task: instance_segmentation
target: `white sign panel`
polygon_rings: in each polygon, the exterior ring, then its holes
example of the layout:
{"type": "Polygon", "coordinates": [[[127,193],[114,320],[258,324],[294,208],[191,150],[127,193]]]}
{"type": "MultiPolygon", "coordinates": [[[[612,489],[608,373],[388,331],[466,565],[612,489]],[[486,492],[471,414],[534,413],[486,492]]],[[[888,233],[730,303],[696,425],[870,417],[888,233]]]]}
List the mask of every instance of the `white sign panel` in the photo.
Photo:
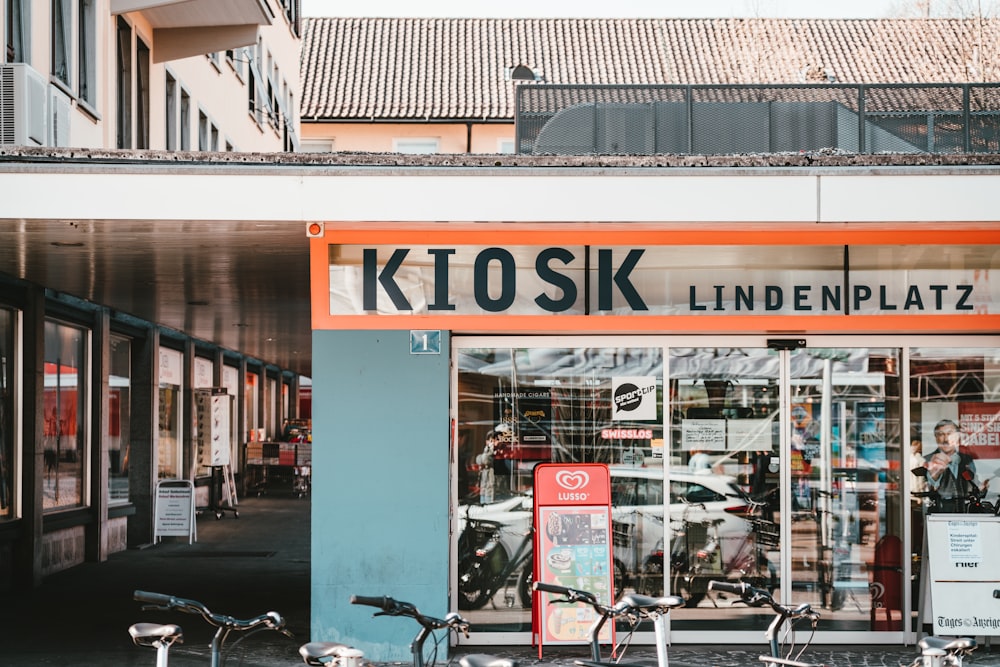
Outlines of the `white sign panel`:
{"type": "Polygon", "coordinates": [[[727,421],[727,449],[738,451],[770,451],[772,447],[772,421],[769,417],[760,419],[735,419],[727,421]]]}
{"type": "Polygon", "coordinates": [[[993,590],[1000,588],[1000,558],[984,558],[984,554],[1000,554],[1000,516],[970,514],[934,514],[927,516],[927,533],[931,594],[931,614],[933,618],[934,634],[947,636],[1000,635],[1000,602],[993,597],[993,590]]]}
{"type": "Polygon", "coordinates": [[[724,451],[726,447],[726,419],[682,419],[682,451],[700,450],[724,451]]]}
{"type": "Polygon", "coordinates": [[[182,370],[183,360],[183,356],[181,352],[161,347],[159,350],[159,380],[161,384],[165,384],[179,386],[183,384],[182,379],[183,375],[182,370]]]}
{"type": "Polygon", "coordinates": [[[194,539],[196,534],[194,495],[194,483],[189,480],[162,480],[157,484],[155,504],[154,542],[165,536],[187,536],[190,544],[194,539]]]}

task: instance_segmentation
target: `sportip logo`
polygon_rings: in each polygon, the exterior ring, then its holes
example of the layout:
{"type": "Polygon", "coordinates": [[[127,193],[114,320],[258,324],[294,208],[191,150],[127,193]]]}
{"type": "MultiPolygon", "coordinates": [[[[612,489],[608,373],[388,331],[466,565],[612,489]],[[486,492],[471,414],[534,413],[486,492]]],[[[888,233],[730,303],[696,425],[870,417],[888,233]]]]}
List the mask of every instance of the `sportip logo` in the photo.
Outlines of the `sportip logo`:
{"type": "Polygon", "coordinates": [[[612,379],[614,409],[612,416],[612,420],[644,420],[655,419],[657,415],[656,402],[656,379],[647,377],[623,377],[612,379]]]}
{"type": "Polygon", "coordinates": [[[590,479],[589,474],[585,471],[576,471],[564,470],[557,473],[555,479],[556,483],[563,488],[572,491],[578,490],[587,486],[590,479]]]}

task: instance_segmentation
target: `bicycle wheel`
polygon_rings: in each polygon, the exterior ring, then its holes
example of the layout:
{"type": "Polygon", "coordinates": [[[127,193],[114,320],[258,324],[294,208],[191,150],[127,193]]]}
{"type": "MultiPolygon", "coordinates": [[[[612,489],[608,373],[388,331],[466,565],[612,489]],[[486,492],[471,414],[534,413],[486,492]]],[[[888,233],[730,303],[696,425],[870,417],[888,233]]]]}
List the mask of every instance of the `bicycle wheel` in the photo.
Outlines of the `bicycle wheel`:
{"type": "Polygon", "coordinates": [[[697,576],[689,576],[684,573],[675,573],[672,578],[671,594],[682,597],[685,601],[685,607],[692,608],[697,606],[705,596],[707,592],[707,583],[702,583],[701,578],[697,576]]]}
{"type": "Polygon", "coordinates": [[[662,557],[651,556],[646,558],[642,566],[638,593],[650,596],[657,597],[663,595],[663,562],[662,557]]]}
{"type": "Polygon", "coordinates": [[[532,608],[532,594],[533,568],[531,564],[527,563],[523,569],[518,581],[518,591],[520,599],[524,608],[532,608]]]}
{"type": "Polygon", "coordinates": [[[460,610],[473,610],[478,609],[486,605],[494,591],[492,585],[494,573],[503,571],[506,567],[509,559],[505,551],[501,548],[496,548],[484,559],[474,556],[467,559],[459,565],[458,605],[460,610]]]}

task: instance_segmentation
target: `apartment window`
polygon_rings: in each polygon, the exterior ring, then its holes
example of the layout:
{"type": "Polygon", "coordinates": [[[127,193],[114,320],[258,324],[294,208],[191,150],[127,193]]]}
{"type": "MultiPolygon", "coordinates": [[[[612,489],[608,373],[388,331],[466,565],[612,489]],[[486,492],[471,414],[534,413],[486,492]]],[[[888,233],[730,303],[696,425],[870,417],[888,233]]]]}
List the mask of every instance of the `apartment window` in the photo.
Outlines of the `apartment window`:
{"type": "Polygon", "coordinates": [[[219,149],[219,133],[218,129],[214,124],[210,124],[210,150],[216,153],[219,149]]]}
{"type": "Polygon", "coordinates": [[[117,148],[132,148],[132,65],[133,61],[132,50],[132,32],[131,27],[122,17],[117,18],[117,70],[116,74],[117,110],[117,148]]]}
{"type": "Polygon", "coordinates": [[[77,91],[80,98],[95,107],[97,94],[96,87],[96,19],[95,0],[78,0],[78,22],[77,31],[78,39],[77,50],[79,62],[77,91]]]}
{"type": "Polygon", "coordinates": [[[72,18],[71,0],[52,0],[51,44],[51,74],[68,87],[71,85],[70,77],[71,67],[71,40],[72,18]]]}
{"type": "Polygon", "coordinates": [[[191,102],[189,94],[185,91],[181,89],[180,98],[180,149],[186,151],[191,150],[191,138],[190,134],[191,124],[191,102]]]}
{"type": "Polygon", "coordinates": [[[79,507],[86,505],[86,498],[84,494],[88,453],[87,421],[88,407],[88,332],[84,329],[48,319],[44,326],[44,422],[43,426],[44,450],[43,510],[50,511],[79,507]]]}
{"type": "Polygon", "coordinates": [[[265,69],[261,67],[263,54],[262,44],[259,39],[254,51],[246,50],[249,61],[248,65],[249,75],[248,98],[248,109],[258,125],[263,124],[263,113],[264,99],[262,95],[263,86],[262,73],[265,69]]]}
{"type": "Polygon", "coordinates": [[[28,51],[28,14],[30,3],[26,0],[5,0],[5,9],[4,24],[6,28],[5,62],[24,62],[28,51]]]}
{"type": "Polygon", "coordinates": [[[306,153],[318,153],[335,152],[335,144],[333,140],[317,140],[301,140],[299,147],[299,152],[306,153]]]}
{"type": "Polygon", "coordinates": [[[203,112],[199,110],[198,117],[198,151],[206,151],[210,150],[210,124],[207,115],[203,112]]]}
{"type": "Polygon", "coordinates": [[[15,398],[18,387],[15,383],[16,361],[19,357],[15,347],[17,343],[17,313],[11,310],[0,308],[0,521],[17,518],[14,504],[15,496],[14,490],[17,479],[15,475],[16,463],[15,457],[18,450],[16,439],[17,425],[15,418],[17,414],[17,403],[15,398]]]}
{"type": "Polygon", "coordinates": [[[276,129],[279,125],[279,114],[277,82],[279,75],[277,65],[273,58],[268,53],[268,63],[270,64],[269,73],[267,80],[267,93],[268,97],[267,101],[270,125],[276,129]]]}
{"type": "Polygon", "coordinates": [[[176,150],[178,145],[179,108],[178,91],[178,85],[176,80],[170,73],[166,73],[165,86],[165,146],[167,150],[176,150]]]}
{"type": "Polygon", "coordinates": [[[112,336],[110,342],[110,365],[107,431],[105,435],[109,451],[109,461],[108,498],[110,504],[125,503],[129,501],[129,474],[128,470],[130,449],[130,413],[131,339],[120,336],[112,336]]]}
{"type": "Polygon", "coordinates": [[[393,140],[393,151],[398,153],[409,154],[430,154],[437,153],[439,148],[439,139],[427,137],[413,137],[411,138],[397,138],[393,140]]]}
{"type": "Polygon", "coordinates": [[[117,115],[117,148],[149,148],[150,50],[143,40],[137,36],[133,42],[133,28],[121,17],[117,19],[117,115]]]}
{"type": "Polygon", "coordinates": [[[134,148],[145,149],[150,147],[149,123],[150,119],[149,105],[150,101],[150,87],[149,83],[150,69],[150,48],[137,36],[136,43],[136,85],[137,93],[136,106],[137,144],[134,148]]]}

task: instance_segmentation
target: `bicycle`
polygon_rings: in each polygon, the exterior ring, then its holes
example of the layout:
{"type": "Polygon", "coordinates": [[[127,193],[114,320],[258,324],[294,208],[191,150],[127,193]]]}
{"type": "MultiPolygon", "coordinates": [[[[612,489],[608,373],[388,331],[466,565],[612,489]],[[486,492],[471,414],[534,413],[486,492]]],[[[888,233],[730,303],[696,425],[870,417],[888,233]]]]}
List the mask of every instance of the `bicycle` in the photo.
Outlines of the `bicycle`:
{"type": "MultiPolygon", "coordinates": [[[[135,590],[133,596],[135,600],[144,603],[143,610],[178,611],[198,615],[217,629],[210,644],[211,667],[220,667],[225,642],[232,632],[246,633],[232,645],[234,646],[251,634],[261,630],[273,630],[293,639],[292,633],[285,628],[285,621],[279,613],[271,611],[250,619],[240,620],[228,615],[213,613],[201,602],[164,594],[135,590]]],[[[170,648],[176,643],[183,643],[183,632],[181,627],[175,624],[141,622],[130,626],[129,633],[135,645],[156,648],[156,667],[167,667],[170,648]]]]}
{"type": "Polygon", "coordinates": [[[794,607],[778,604],[768,590],[754,587],[744,582],[736,583],[713,580],[708,583],[708,589],[741,596],[739,601],[753,607],[770,607],[775,614],[765,633],[770,654],[759,656],[759,660],[768,666],[782,665],[789,667],[825,667],[821,664],[800,661],[801,656],[809,646],[816,631],[820,616],[819,612],[812,609],[810,604],[804,603],[794,607]],[[809,621],[811,633],[805,643],[796,651],[796,633],[795,626],[802,621],[809,621]]]}
{"type": "MultiPolygon", "coordinates": [[[[350,600],[351,604],[370,606],[380,609],[373,616],[401,616],[413,618],[421,627],[410,646],[414,667],[432,667],[436,664],[438,647],[448,634],[435,635],[435,631],[445,629],[449,631],[460,632],[467,638],[469,637],[469,622],[456,612],[451,612],[441,619],[422,614],[412,603],[399,601],[387,596],[372,597],[352,595],[350,600]],[[435,637],[434,646],[429,660],[425,660],[424,645],[428,637],[435,637]]],[[[300,654],[308,665],[323,665],[337,662],[336,654],[343,645],[332,642],[310,642],[300,647],[300,654]]],[[[460,667],[518,667],[518,661],[486,654],[470,654],[459,657],[457,662],[460,667]]]]}
{"type": "Polygon", "coordinates": [[[654,627],[658,667],[668,667],[667,642],[664,619],[671,609],[685,606],[684,598],[674,595],[655,597],[638,594],[624,594],[614,605],[602,604],[595,593],[542,582],[533,582],[533,590],[561,595],[562,598],[550,598],[548,603],[565,603],[570,604],[581,602],[591,606],[599,616],[588,632],[591,649],[591,659],[573,661],[581,667],[627,667],[626,663],[619,662],[625,653],[635,631],[642,620],[651,620],[654,627]],[[622,619],[630,625],[625,637],[614,646],[611,654],[618,657],[612,662],[602,661],[600,639],[601,631],[608,621],[622,619]]]}

